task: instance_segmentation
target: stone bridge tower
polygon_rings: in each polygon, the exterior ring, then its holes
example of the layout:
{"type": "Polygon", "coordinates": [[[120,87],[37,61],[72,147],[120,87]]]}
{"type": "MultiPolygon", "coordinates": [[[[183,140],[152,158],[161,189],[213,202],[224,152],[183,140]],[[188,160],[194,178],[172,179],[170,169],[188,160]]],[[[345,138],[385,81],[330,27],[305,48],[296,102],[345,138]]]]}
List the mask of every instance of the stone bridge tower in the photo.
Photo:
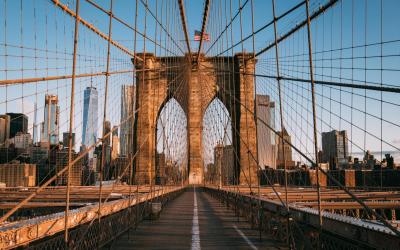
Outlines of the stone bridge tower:
{"type": "Polygon", "coordinates": [[[138,110],[136,115],[134,148],[138,151],[135,162],[135,177],[138,183],[147,184],[155,180],[156,158],[156,141],[157,119],[163,107],[171,98],[175,98],[184,111],[187,118],[189,184],[202,184],[204,179],[204,167],[202,155],[202,124],[205,111],[214,98],[219,98],[228,110],[232,121],[232,138],[235,154],[235,165],[237,182],[241,184],[257,184],[257,168],[256,127],[254,117],[254,79],[253,75],[256,61],[251,58],[252,54],[237,54],[233,57],[205,57],[201,55],[197,65],[192,66],[188,57],[156,57],[150,53],[137,54],[145,60],[135,65],[137,70],[136,89],[136,99],[138,110]]]}

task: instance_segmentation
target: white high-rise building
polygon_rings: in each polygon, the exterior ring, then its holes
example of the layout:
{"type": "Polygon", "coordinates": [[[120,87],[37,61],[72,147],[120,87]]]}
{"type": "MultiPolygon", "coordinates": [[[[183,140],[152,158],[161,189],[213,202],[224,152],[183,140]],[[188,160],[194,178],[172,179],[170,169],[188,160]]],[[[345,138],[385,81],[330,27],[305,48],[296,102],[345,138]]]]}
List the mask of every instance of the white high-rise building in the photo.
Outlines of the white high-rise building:
{"type": "Polygon", "coordinates": [[[44,120],[41,133],[41,142],[44,143],[50,143],[51,145],[55,145],[59,143],[59,115],[58,96],[54,95],[46,95],[45,97],[44,120]]]}
{"type": "Polygon", "coordinates": [[[257,117],[263,121],[263,122],[257,119],[257,125],[258,155],[258,160],[261,168],[265,168],[265,166],[276,169],[276,162],[277,152],[274,132],[267,126],[269,126],[273,129],[275,129],[274,123],[275,117],[275,103],[270,101],[270,97],[267,95],[257,95],[256,99],[257,117]],[[265,126],[264,122],[269,125],[265,126]]]}

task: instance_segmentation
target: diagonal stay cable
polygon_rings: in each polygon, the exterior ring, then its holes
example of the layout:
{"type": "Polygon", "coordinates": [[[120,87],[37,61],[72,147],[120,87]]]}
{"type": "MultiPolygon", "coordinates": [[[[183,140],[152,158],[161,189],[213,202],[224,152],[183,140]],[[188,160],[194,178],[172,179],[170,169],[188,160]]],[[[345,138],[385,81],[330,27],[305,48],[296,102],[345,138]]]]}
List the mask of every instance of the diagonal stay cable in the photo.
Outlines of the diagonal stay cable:
{"type": "MultiPolygon", "coordinates": [[[[251,157],[256,163],[258,168],[261,169],[261,167],[255,156],[254,156],[249,147],[249,146],[243,138],[241,138],[240,133],[235,127],[232,131],[233,132],[237,135],[249,152],[249,154],[251,157]]],[[[267,180],[269,184],[280,201],[281,203],[284,207],[288,206],[288,204],[286,204],[279,193],[274,186],[268,175],[265,174],[267,173],[263,173],[267,180]]],[[[232,97],[240,104],[241,104],[239,99],[239,101],[237,101],[237,98],[230,93],[225,93],[232,97]]],[[[249,181],[247,177],[245,172],[241,169],[243,174],[244,174],[246,182],[249,183],[249,181]]],[[[220,115],[218,114],[219,119],[220,117],[220,122],[222,122],[220,115]]],[[[205,81],[209,84],[211,84],[206,79],[205,81]]],[[[229,118],[230,120],[229,114],[225,113],[229,118]]],[[[251,183],[247,185],[251,186],[251,183]]],[[[226,110],[222,110],[225,112],[226,112],[226,110]]],[[[223,89],[224,91],[225,92],[227,91],[223,89]]],[[[231,141],[230,141],[231,143],[233,142],[231,141]]]]}
{"type": "Polygon", "coordinates": [[[171,35],[168,31],[164,26],[153,13],[149,7],[147,2],[145,2],[142,0],[140,0],[142,4],[143,4],[150,14],[160,26],[171,40],[184,55],[184,52],[181,47],[181,46],[178,45],[176,41],[171,35]]]}
{"type": "MultiPolygon", "coordinates": [[[[307,25],[307,17],[293,28],[283,35],[281,36],[277,39],[277,43],[281,42],[290,36],[303,27],[307,25]]],[[[330,0],[329,2],[322,6],[316,11],[310,15],[310,21],[311,21],[316,18],[321,14],[325,12],[325,11],[336,4],[339,0],[330,0]]],[[[275,46],[275,42],[272,42],[271,44],[266,47],[265,47],[251,57],[246,60],[251,60],[255,58],[264,53],[275,46]]]]}
{"type": "MultiPolygon", "coordinates": [[[[105,34],[93,25],[87,21],[80,17],[77,17],[76,13],[58,0],[51,0],[55,5],[56,6],[60,8],[71,16],[78,19],[79,22],[94,32],[102,38],[108,41],[108,35],[105,34]]],[[[123,46],[115,41],[110,39],[110,43],[130,56],[135,57],[140,61],[144,60],[142,58],[138,57],[128,49],[123,46]]]]}
{"type": "MultiPolygon", "coordinates": [[[[246,0],[238,9],[236,13],[231,19],[229,23],[227,24],[226,25],[224,29],[214,41],[211,45],[207,50],[205,53],[206,54],[213,48],[216,43],[232,24],[234,20],[235,20],[237,16],[239,16],[240,11],[244,8],[249,1],[250,0],[246,0]]],[[[219,53],[219,55],[223,54],[224,53],[219,53]]],[[[228,49],[223,52],[230,50],[228,49]]],[[[232,46],[230,49],[233,48],[232,46]]]]}
{"type": "Polygon", "coordinates": [[[261,27],[244,38],[233,45],[232,45],[223,51],[217,54],[216,56],[219,56],[223,54],[241,44],[252,37],[270,26],[274,23],[274,20],[278,21],[294,11],[300,7],[304,4],[305,4],[305,1],[303,1],[301,2],[282,14],[265,24],[261,27]]]}
{"type": "MultiPolygon", "coordinates": [[[[352,198],[357,202],[365,209],[369,212],[368,213],[373,215],[396,235],[400,237],[400,231],[398,231],[395,227],[385,220],[382,216],[372,209],[367,205],[360,199],[355,195],[346,187],[330,174],[323,169],[310,158],[290,142],[283,137],[281,133],[278,132],[273,128],[266,122],[260,118],[258,116],[257,119],[259,121],[272,131],[274,133],[284,140],[286,144],[287,144],[291,147],[303,157],[311,164],[317,168],[319,168],[319,170],[339,187],[343,190],[352,198]]],[[[249,112],[254,115],[254,112],[251,110],[239,100],[236,101],[245,109],[249,112]]],[[[236,97],[232,97],[236,99],[238,98],[236,97]]]]}
{"type": "Polygon", "coordinates": [[[201,34],[200,38],[198,51],[196,61],[197,64],[199,62],[200,54],[202,48],[203,42],[204,33],[206,29],[208,16],[209,12],[209,10],[210,0],[207,0],[205,1],[204,10],[202,24],[201,34]]]}
{"type": "Polygon", "coordinates": [[[69,164],[59,171],[51,178],[42,185],[27,197],[10,210],[0,218],[0,224],[4,222],[14,213],[21,207],[28,202],[33,198],[52,182],[57,178],[66,172],[70,166],[72,166],[84,157],[89,151],[93,149],[99,144],[111,136],[112,132],[113,132],[118,129],[121,125],[127,122],[137,113],[138,113],[141,108],[141,107],[137,108],[134,113],[130,115],[118,125],[117,125],[107,133],[102,136],[104,137],[99,138],[95,143],[91,145],[84,151],[80,154],[72,161],[69,164]]]}
{"type": "MultiPolygon", "coordinates": [[[[160,44],[152,38],[144,34],[136,28],[130,25],[125,21],[120,18],[113,13],[112,16],[113,20],[114,19],[126,27],[130,29],[141,36],[145,39],[149,40],[151,42],[156,46],[158,46],[168,52],[172,54],[177,55],[170,50],[166,48],[160,44]]],[[[91,5],[108,15],[110,15],[110,12],[106,10],[92,0],[87,0],[85,1],[91,4],[91,5]]],[[[113,40],[116,41],[118,40],[113,40]]]]}

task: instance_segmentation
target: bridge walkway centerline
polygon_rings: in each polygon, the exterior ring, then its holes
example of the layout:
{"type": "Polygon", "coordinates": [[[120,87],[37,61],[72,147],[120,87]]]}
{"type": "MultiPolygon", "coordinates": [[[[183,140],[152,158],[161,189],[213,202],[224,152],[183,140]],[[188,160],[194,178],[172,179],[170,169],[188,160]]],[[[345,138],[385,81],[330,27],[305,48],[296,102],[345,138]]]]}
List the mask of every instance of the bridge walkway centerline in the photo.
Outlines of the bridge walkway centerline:
{"type": "Polygon", "coordinates": [[[259,238],[259,232],[251,227],[249,223],[242,218],[235,216],[234,212],[199,188],[190,187],[182,194],[171,202],[164,208],[158,220],[146,220],[140,223],[136,230],[132,229],[119,237],[110,246],[111,249],[216,249],[286,249],[283,243],[278,242],[263,234],[261,241],[259,238]],[[198,236],[196,236],[195,221],[195,198],[197,201],[198,236]]]}

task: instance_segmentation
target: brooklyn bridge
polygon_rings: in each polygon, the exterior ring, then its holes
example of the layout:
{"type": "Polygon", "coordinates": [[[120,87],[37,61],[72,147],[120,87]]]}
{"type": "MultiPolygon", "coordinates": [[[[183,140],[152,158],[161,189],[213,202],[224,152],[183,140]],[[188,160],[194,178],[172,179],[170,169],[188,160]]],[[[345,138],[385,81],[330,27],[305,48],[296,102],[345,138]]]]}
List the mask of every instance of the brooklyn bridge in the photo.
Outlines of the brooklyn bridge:
{"type": "Polygon", "coordinates": [[[296,0],[292,1],[260,0],[206,0],[202,1],[174,0],[0,0],[0,249],[338,249],[400,249],[400,164],[400,2],[393,0],[296,0]]]}

